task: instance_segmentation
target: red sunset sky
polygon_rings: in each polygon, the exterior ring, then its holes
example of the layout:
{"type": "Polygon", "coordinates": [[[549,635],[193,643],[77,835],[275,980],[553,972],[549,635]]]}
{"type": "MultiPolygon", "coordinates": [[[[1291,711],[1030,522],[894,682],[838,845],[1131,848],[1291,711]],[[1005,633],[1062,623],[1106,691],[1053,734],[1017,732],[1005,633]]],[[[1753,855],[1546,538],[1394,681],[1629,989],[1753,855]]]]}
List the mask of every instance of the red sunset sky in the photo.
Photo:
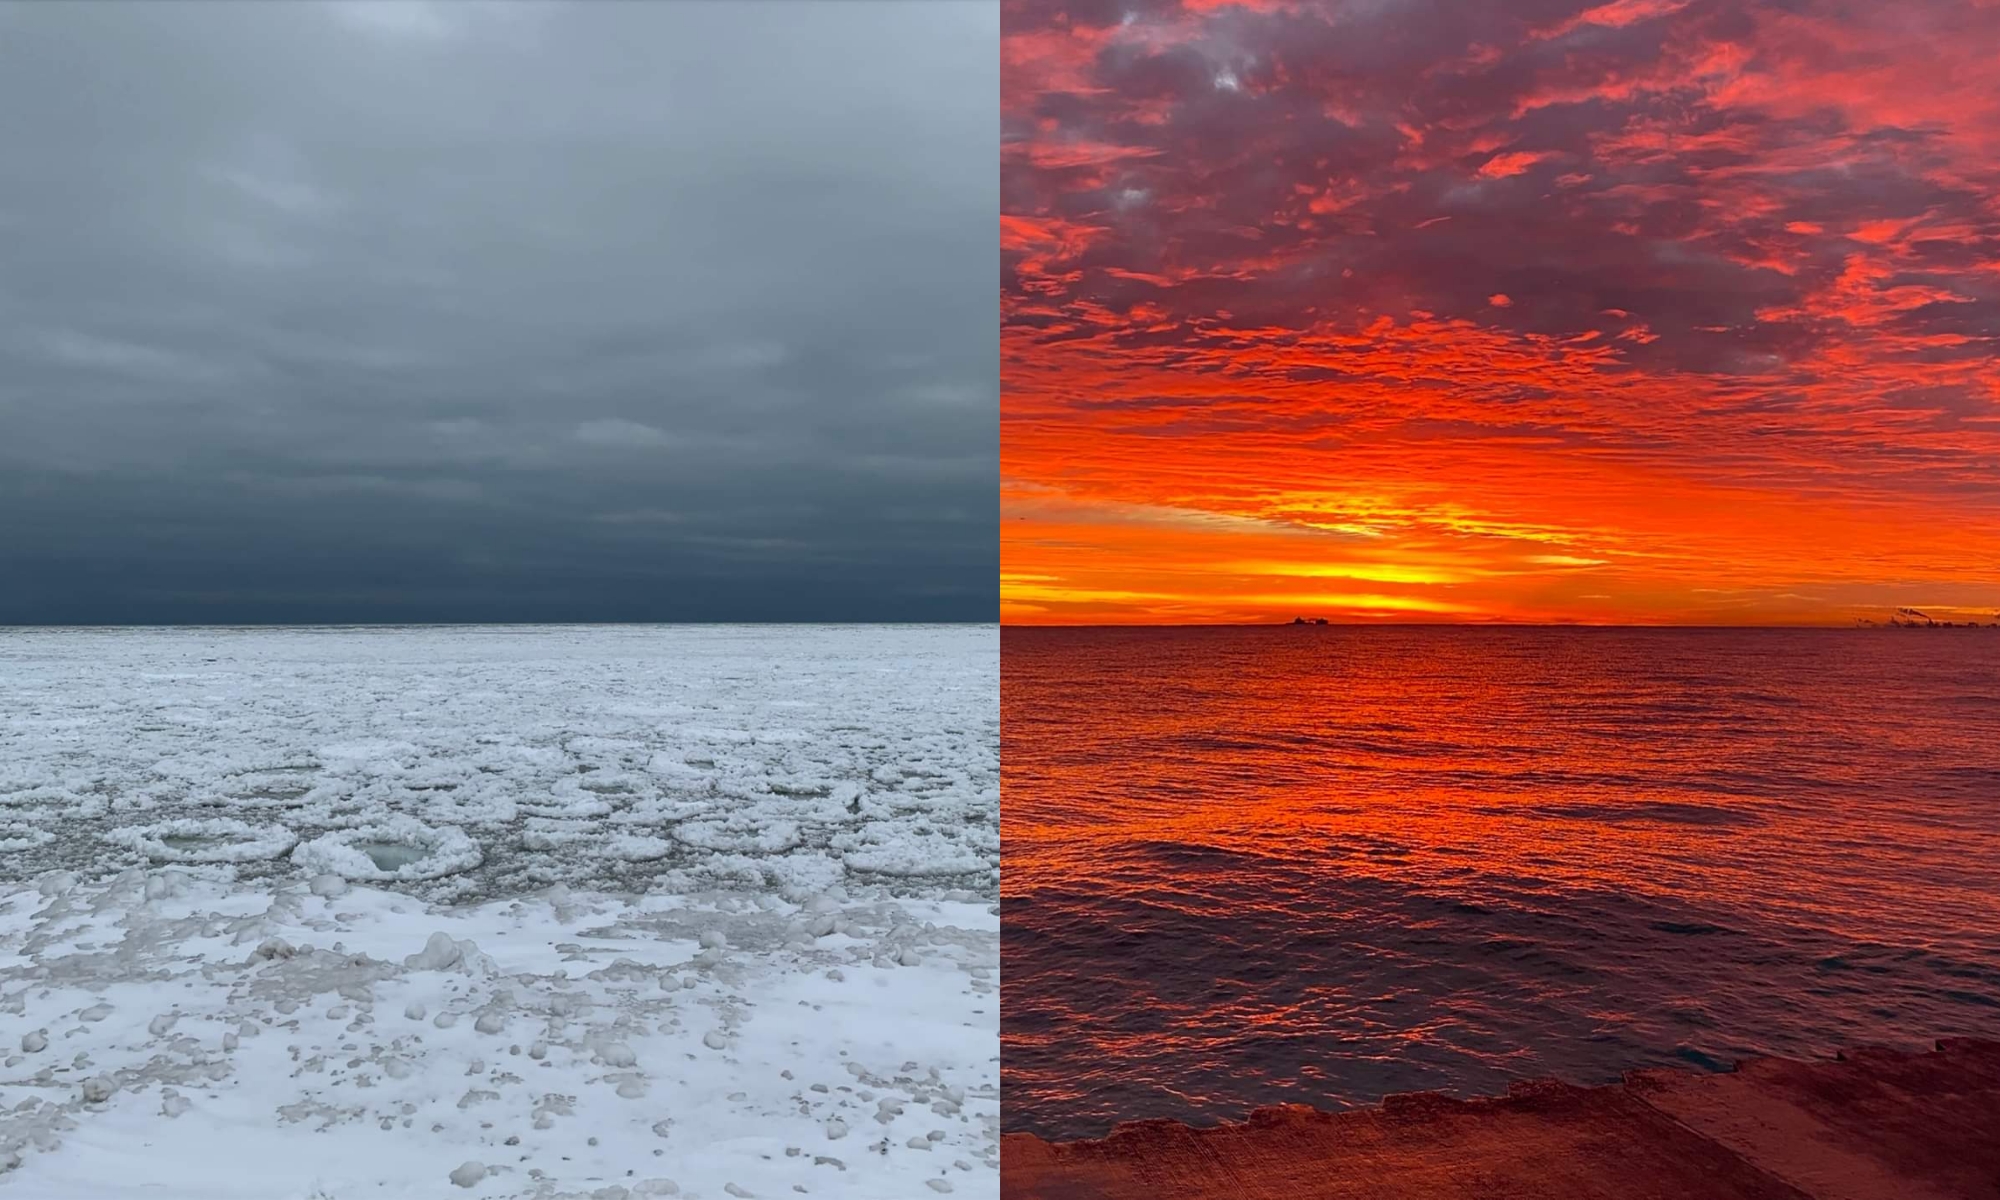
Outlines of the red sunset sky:
{"type": "Polygon", "coordinates": [[[1003,9],[1003,620],[1011,623],[1240,621],[1291,618],[1846,623],[1908,605],[1989,622],[2000,610],[2000,4],[1994,0],[1742,3],[1663,0],[1337,0],[1239,3],[1007,0],[1003,9]]]}

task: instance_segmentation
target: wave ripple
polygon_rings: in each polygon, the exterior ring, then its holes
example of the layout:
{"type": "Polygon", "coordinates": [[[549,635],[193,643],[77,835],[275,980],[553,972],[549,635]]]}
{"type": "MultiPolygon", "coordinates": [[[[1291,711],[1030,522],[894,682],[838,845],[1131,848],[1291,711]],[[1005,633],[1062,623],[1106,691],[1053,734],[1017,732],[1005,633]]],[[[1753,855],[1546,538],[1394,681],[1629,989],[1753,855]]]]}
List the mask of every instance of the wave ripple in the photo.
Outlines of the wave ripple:
{"type": "Polygon", "coordinates": [[[1208,1124],[1282,1101],[1341,1108],[1412,1089],[1487,1095],[1528,1074],[1602,1083],[1635,1066],[1721,1067],[1753,1053],[1813,1057],[1859,1043],[1923,1045],[1936,1035],[2000,1035],[1999,714],[1983,699],[2000,673],[2000,638],[1835,631],[1272,628],[1223,630],[1007,630],[1003,639],[1003,1088],[1007,1129],[1060,1138],[1100,1135],[1118,1120],[1164,1116],[1208,1124]]]}

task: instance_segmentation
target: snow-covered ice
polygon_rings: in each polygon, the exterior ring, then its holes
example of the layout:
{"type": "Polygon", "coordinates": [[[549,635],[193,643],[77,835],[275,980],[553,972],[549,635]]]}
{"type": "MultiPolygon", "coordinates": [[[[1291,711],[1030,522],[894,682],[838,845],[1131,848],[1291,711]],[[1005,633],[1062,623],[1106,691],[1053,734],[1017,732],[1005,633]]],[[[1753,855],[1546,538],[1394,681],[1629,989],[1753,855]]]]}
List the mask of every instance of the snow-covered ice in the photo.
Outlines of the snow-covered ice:
{"type": "Polygon", "coordinates": [[[996,1195],[998,1178],[997,635],[991,628],[558,628],[554,629],[5,632],[0,650],[0,1197],[531,1197],[996,1195]]]}

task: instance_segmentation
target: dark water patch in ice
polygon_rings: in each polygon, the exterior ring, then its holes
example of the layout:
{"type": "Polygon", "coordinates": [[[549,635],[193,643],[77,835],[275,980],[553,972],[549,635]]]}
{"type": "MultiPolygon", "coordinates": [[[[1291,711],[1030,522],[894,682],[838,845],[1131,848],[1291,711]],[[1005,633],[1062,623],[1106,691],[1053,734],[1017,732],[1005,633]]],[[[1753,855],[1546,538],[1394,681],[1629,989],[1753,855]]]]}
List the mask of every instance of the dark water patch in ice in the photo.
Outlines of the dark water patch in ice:
{"type": "Polygon", "coordinates": [[[379,872],[393,874],[428,857],[429,851],[421,847],[398,842],[367,842],[352,843],[352,848],[365,855],[379,872]]]}

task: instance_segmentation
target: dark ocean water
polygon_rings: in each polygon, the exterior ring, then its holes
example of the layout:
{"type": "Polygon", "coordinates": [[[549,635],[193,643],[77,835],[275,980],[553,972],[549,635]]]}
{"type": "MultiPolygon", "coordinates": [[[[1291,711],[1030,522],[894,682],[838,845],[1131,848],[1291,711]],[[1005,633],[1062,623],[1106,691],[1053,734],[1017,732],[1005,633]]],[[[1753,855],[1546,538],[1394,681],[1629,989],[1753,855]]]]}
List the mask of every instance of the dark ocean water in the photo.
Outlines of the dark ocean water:
{"type": "Polygon", "coordinates": [[[1279,1101],[1343,1107],[1414,1089],[1491,1095],[1523,1075],[1602,1083],[1643,1065],[1719,1068],[1751,1053],[1821,1056],[1861,1043],[1921,1046],[1944,1034],[2000,1035],[2000,630],[1683,630],[1333,627],[1173,630],[1004,630],[1002,655],[1004,1126],[1068,1138],[1102,1133],[1118,1120],[1164,1116],[1210,1124],[1279,1101]]]}

